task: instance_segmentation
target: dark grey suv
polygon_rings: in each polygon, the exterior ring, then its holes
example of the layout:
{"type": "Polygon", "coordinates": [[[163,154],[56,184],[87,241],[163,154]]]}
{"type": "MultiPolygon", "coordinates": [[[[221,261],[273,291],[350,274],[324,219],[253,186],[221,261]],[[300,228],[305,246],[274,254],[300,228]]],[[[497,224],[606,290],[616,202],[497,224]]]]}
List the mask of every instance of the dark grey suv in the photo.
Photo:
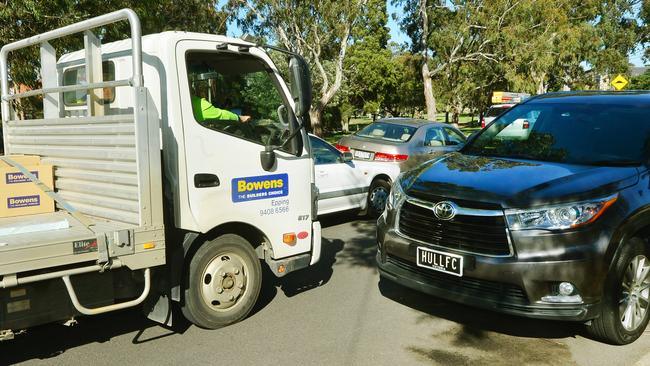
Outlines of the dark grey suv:
{"type": "Polygon", "coordinates": [[[516,106],[498,118],[470,140],[460,151],[435,159],[401,175],[394,183],[385,212],[378,221],[378,264],[382,277],[430,294],[466,304],[527,317],[585,322],[593,336],[614,344],[631,343],[641,335],[648,324],[650,293],[650,253],[648,240],[650,230],[650,92],[595,93],[575,92],[542,95],[516,106]],[[508,128],[522,119],[528,121],[531,127],[523,133],[508,128]]]}

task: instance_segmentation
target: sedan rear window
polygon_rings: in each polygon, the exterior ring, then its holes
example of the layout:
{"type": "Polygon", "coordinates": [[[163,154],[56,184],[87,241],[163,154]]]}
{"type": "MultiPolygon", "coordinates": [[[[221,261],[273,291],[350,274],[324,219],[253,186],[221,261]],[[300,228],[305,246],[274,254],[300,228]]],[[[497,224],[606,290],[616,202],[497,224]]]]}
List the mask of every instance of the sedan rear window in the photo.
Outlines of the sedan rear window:
{"type": "Polygon", "coordinates": [[[485,117],[497,117],[507,111],[509,107],[490,107],[485,114],[485,117]]]}
{"type": "Polygon", "coordinates": [[[396,142],[405,142],[409,141],[417,129],[414,127],[390,123],[380,122],[375,122],[358,131],[355,135],[363,137],[385,140],[396,142]]]}

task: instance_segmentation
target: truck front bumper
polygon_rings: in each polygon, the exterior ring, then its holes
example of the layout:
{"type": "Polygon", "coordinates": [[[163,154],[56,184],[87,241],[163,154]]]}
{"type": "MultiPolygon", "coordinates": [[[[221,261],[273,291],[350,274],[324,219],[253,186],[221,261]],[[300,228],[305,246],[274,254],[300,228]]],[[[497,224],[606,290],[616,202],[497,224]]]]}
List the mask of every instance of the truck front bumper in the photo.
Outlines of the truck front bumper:
{"type": "Polygon", "coordinates": [[[321,233],[321,226],[319,221],[314,221],[312,224],[312,243],[311,252],[280,259],[274,259],[268,256],[264,259],[269,266],[269,267],[277,277],[282,277],[291,272],[314,265],[319,261],[321,253],[321,244],[322,240],[321,233]]]}

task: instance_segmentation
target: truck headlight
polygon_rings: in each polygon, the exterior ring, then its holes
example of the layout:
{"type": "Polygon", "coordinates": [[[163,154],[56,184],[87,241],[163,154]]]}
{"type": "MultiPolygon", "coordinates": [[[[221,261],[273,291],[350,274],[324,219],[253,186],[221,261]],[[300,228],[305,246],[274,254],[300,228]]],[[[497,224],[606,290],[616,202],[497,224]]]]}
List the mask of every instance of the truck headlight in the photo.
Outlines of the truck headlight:
{"type": "Polygon", "coordinates": [[[587,201],[529,209],[513,209],[505,210],[506,217],[510,230],[516,230],[539,229],[546,230],[559,230],[580,227],[588,224],[594,221],[604,213],[606,209],[612,205],[617,199],[617,195],[612,195],[604,198],[587,201]]]}
{"type": "Polygon", "coordinates": [[[399,206],[406,197],[402,187],[401,182],[402,174],[400,174],[395,180],[392,185],[391,189],[386,205],[386,211],[393,210],[399,206]]]}

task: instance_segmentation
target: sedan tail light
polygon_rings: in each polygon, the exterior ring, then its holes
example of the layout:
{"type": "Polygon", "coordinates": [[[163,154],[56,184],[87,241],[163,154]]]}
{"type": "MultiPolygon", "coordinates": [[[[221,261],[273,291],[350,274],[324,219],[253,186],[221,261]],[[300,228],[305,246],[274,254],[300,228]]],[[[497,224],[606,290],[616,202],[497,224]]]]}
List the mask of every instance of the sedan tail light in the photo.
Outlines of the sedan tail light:
{"type": "Polygon", "coordinates": [[[408,159],[408,155],[402,154],[390,154],[386,153],[376,152],[374,156],[374,160],[377,161],[390,161],[388,162],[397,161],[405,161],[408,159]]]}
{"type": "Polygon", "coordinates": [[[485,120],[483,117],[481,120],[481,128],[485,128],[486,124],[485,120]]]}
{"type": "Polygon", "coordinates": [[[337,144],[336,143],[335,148],[341,152],[350,152],[350,148],[347,146],[339,144],[337,144]]]}

